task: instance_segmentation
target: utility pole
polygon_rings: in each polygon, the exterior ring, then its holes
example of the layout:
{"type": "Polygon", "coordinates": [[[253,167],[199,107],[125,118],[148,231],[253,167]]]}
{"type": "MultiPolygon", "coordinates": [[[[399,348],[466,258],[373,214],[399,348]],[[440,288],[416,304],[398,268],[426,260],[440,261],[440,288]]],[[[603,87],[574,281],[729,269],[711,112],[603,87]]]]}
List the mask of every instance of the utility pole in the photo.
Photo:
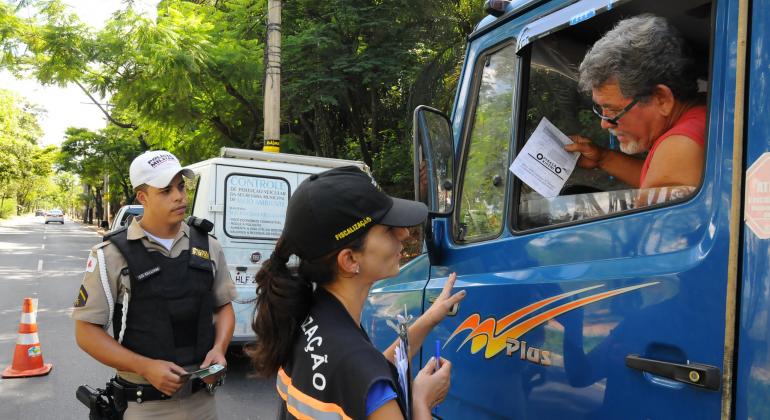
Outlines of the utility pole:
{"type": "Polygon", "coordinates": [[[109,190],[109,173],[105,171],[104,179],[104,183],[103,192],[104,190],[103,199],[103,212],[104,210],[103,220],[108,222],[108,226],[110,221],[110,200],[111,198],[109,190]]]}
{"type": "Polygon", "coordinates": [[[266,55],[266,73],[264,91],[264,140],[263,151],[280,153],[280,87],[281,65],[281,18],[282,0],[268,0],[267,46],[266,55]]]}

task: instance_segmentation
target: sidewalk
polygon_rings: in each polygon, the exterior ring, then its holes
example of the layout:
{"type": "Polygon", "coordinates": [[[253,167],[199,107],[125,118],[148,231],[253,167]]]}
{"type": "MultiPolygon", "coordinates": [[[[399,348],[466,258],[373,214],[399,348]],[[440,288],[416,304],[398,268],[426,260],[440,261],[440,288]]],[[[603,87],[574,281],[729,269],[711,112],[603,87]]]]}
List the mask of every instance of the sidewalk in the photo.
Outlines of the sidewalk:
{"type": "Polygon", "coordinates": [[[5,218],[0,218],[0,226],[14,226],[25,222],[36,217],[31,214],[33,213],[26,213],[28,214],[17,215],[13,215],[9,217],[5,218]]]}
{"type": "Polygon", "coordinates": [[[101,236],[104,236],[107,232],[107,230],[105,229],[100,228],[98,225],[88,224],[84,221],[79,219],[70,219],[74,222],[78,223],[91,230],[92,230],[101,236]]]}
{"type": "MultiPolygon", "coordinates": [[[[20,215],[14,215],[4,219],[0,219],[0,226],[14,226],[28,222],[31,220],[42,220],[43,216],[34,216],[32,212],[20,215]]],[[[102,236],[106,234],[108,230],[103,229],[96,225],[86,223],[86,222],[80,219],[76,219],[65,216],[65,220],[79,224],[93,231],[99,235],[102,236]]]]}

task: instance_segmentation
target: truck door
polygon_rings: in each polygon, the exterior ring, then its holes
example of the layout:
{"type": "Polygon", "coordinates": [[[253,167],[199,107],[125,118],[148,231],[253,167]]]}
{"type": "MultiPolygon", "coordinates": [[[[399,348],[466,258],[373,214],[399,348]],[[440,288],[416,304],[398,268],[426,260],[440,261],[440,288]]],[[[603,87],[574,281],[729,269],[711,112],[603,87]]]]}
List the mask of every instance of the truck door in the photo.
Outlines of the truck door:
{"type": "Polygon", "coordinates": [[[737,419],[748,419],[770,418],[770,405],[766,402],[770,391],[770,331],[768,325],[770,310],[769,286],[770,280],[770,217],[768,204],[770,200],[770,111],[768,104],[770,69],[768,62],[770,35],[770,4],[766,2],[754,2],[752,6],[749,52],[746,65],[751,70],[746,73],[746,109],[745,178],[743,188],[745,192],[744,205],[743,245],[741,265],[740,307],[738,329],[739,342],[735,343],[739,353],[736,374],[735,411],[737,419]]]}
{"type": "MultiPolygon", "coordinates": [[[[422,305],[428,307],[452,271],[458,274],[457,287],[469,291],[456,313],[437,327],[425,342],[441,341],[444,356],[453,362],[452,387],[438,414],[444,418],[604,418],[720,418],[724,351],[729,227],[735,88],[735,48],[738,8],[734,1],[632,2],[580,1],[565,8],[550,2],[526,14],[472,36],[453,122],[459,152],[453,213],[445,217],[437,216],[432,223],[443,228],[434,247],[438,249],[422,305]],[[649,12],[668,18],[703,51],[701,84],[708,97],[706,155],[701,185],[640,190],[621,184],[618,180],[597,171],[576,171],[559,197],[545,199],[511,174],[508,167],[543,117],[568,134],[581,134],[608,148],[617,147],[592,112],[590,99],[578,92],[576,69],[588,47],[622,18],[649,12]]],[[[433,353],[424,351],[423,364],[433,353]]]]}
{"type": "Polygon", "coordinates": [[[263,261],[270,257],[276,241],[282,231],[286,208],[290,195],[308,174],[286,171],[267,170],[246,166],[217,165],[215,201],[222,211],[216,214],[215,223],[218,233],[218,240],[223,246],[227,263],[238,292],[238,300],[233,304],[236,315],[236,323],[233,342],[251,341],[255,337],[250,325],[255,295],[255,276],[263,261]]]}

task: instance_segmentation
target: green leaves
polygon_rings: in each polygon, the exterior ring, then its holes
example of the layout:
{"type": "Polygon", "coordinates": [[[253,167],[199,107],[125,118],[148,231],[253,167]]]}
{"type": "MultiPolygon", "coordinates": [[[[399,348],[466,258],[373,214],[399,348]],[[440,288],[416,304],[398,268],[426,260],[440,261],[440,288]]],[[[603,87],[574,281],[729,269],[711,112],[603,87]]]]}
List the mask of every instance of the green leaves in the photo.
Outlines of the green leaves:
{"type": "MultiPolygon", "coordinates": [[[[51,84],[77,83],[99,100],[111,102],[105,110],[116,126],[94,135],[101,136],[99,142],[125,141],[134,147],[141,136],[148,147],[171,149],[187,163],[214,156],[222,145],[256,149],[262,146],[264,75],[267,0],[161,0],[154,21],[135,13],[130,2],[98,31],[83,25],[60,0],[24,0],[25,14],[17,14],[13,6],[0,2],[0,66],[51,84]]],[[[282,135],[286,152],[364,159],[382,185],[396,192],[411,187],[411,111],[421,103],[448,110],[451,106],[463,55],[465,39],[483,13],[482,0],[423,0],[295,0],[283,2],[282,27],[282,135]]],[[[67,135],[72,147],[81,142],[98,142],[84,133],[73,131],[67,135]]],[[[87,161],[75,161],[82,172],[89,173],[87,161]]]]}
{"type": "Polygon", "coordinates": [[[0,217],[4,217],[15,208],[6,206],[6,202],[14,202],[18,205],[17,209],[28,207],[31,200],[39,195],[43,185],[52,172],[52,165],[56,152],[56,148],[52,146],[42,148],[37,145],[37,141],[42,132],[38,124],[37,118],[39,111],[27,103],[12,92],[0,89],[0,217]]]}

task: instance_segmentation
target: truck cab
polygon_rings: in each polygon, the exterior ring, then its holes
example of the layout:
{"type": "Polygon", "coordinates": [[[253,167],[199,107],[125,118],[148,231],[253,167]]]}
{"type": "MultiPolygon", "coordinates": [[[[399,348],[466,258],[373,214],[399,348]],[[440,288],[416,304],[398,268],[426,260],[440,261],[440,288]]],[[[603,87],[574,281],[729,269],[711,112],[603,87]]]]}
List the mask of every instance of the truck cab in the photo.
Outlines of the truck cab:
{"type": "Polygon", "coordinates": [[[187,189],[190,196],[189,205],[192,215],[209,220],[215,224],[212,233],[222,245],[231,276],[236,285],[238,296],[233,305],[236,316],[236,322],[232,344],[239,345],[253,341],[255,337],[251,327],[256,293],[256,283],[255,276],[264,261],[269,258],[282,231],[289,197],[302,181],[309,176],[335,167],[353,165],[369,172],[368,167],[362,162],[311,156],[306,156],[231,148],[221,148],[220,156],[187,166],[196,174],[187,189]]]}
{"type": "Polygon", "coordinates": [[[414,110],[415,180],[423,169],[427,183],[415,182],[415,198],[427,203],[431,213],[424,227],[425,252],[401,268],[399,275],[373,285],[361,321],[375,345],[384,350],[396,336],[387,323],[398,314],[420,315],[435,300],[451,272],[457,274],[455,290],[465,289],[468,295],[425,340],[426,346],[412,362],[414,372],[431,358],[435,341],[453,365],[451,388],[437,415],[444,419],[473,419],[770,418],[770,361],[769,296],[770,215],[763,206],[770,202],[770,84],[770,5],[765,2],[717,0],[546,1],[487,1],[489,14],[470,36],[453,108],[449,115],[424,105],[414,110]],[[647,13],[664,17],[678,29],[695,50],[699,70],[698,83],[707,103],[705,154],[702,179],[698,185],[633,188],[598,170],[575,170],[559,197],[543,198],[508,170],[543,116],[567,134],[584,134],[609,150],[618,146],[592,113],[592,102],[577,88],[577,68],[588,49],[620,20],[647,13]]]}

